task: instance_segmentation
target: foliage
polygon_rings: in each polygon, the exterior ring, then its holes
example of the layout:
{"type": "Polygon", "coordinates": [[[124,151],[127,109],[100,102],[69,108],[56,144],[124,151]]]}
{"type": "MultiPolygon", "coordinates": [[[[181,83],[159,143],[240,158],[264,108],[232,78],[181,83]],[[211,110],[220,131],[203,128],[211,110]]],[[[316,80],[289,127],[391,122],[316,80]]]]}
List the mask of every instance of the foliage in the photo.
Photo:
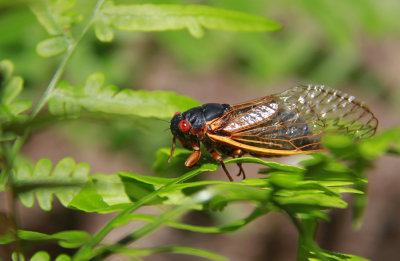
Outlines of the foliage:
{"type": "Polygon", "coordinates": [[[120,91],[114,86],[106,86],[102,87],[104,80],[104,75],[97,73],[90,76],[84,86],[72,86],[64,81],[60,83],[52,94],[49,100],[49,109],[51,114],[69,117],[78,117],[82,109],[86,111],[108,114],[137,116],[146,118],[149,117],[170,118],[170,115],[177,111],[183,111],[199,105],[198,102],[188,97],[180,96],[174,93],[168,92],[156,91],[150,92],[142,90],[134,91],[127,89],[120,91]]]}
{"type": "MultiPolygon", "coordinates": [[[[103,73],[96,73],[89,76],[85,84],[72,85],[61,79],[72,56],[80,46],[81,41],[93,27],[99,41],[113,41],[114,30],[127,31],[159,31],[187,29],[193,37],[202,37],[205,29],[225,31],[264,32],[280,29],[280,25],[266,18],[235,11],[200,5],[152,4],[119,5],[112,2],[99,0],[92,5],[92,14],[80,12],[74,0],[44,0],[31,2],[30,8],[49,36],[37,44],[36,50],[39,55],[46,57],[63,55],[49,85],[31,111],[32,100],[22,98],[23,82],[21,77],[13,76],[13,64],[7,60],[0,61],[1,90],[0,101],[0,156],[1,178],[0,191],[9,192],[27,208],[32,208],[36,199],[41,210],[50,211],[53,207],[53,195],[59,200],[63,207],[82,212],[117,213],[100,231],[93,235],[81,230],[68,230],[52,234],[23,230],[16,226],[15,215],[11,209],[9,216],[1,215],[0,244],[27,243],[36,244],[42,241],[55,241],[60,247],[76,249],[74,256],[60,255],[55,260],[99,260],[114,253],[136,258],[162,252],[194,255],[212,260],[227,260],[223,256],[206,250],[183,246],[157,246],[145,249],[127,246],[161,226],[165,226],[198,233],[226,233],[235,231],[245,226],[255,219],[272,211],[285,213],[299,232],[298,260],[365,260],[359,257],[326,251],[318,247],[313,237],[319,220],[330,220],[327,211],[336,208],[346,208],[349,204],[341,198],[343,193],[351,193],[355,195],[356,224],[359,224],[362,211],[365,205],[365,195],[366,173],[372,160],[386,153],[400,154],[400,129],[392,129],[365,142],[354,145],[345,137],[339,136],[327,137],[325,144],[332,156],[317,154],[302,162],[300,167],[246,157],[228,160],[225,164],[242,163],[255,163],[268,168],[261,169],[262,178],[244,180],[240,182],[212,181],[196,181],[190,180],[203,173],[217,170],[218,164],[208,158],[201,159],[201,165],[175,178],[150,176],[128,171],[121,171],[110,174],[95,173],[89,176],[90,168],[87,162],[76,163],[71,157],[65,157],[54,166],[50,159],[42,158],[36,164],[24,163],[20,160],[20,148],[43,121],[50,125],[58,122],[85,117],[95,120],[130,120],[134,122],[149,118],[166,119],[171,117],[175,111],[183,111],[200,103],[193,99],[170,92],[120,89],[112,85],[104,85],[103,73]],[[186,224],[176,220],[190,210],[221,211],[238,201],[253,205],[253,211],[247,216],[226,224],[206,227],[186,224]],[[105,244],[101,241],[112,230],[138,220],[146,223],[112,244],[105,244]],[[165,207],[160,215],[140,214],[135,211],[144,205],[165,207]]],[[[188,152],[177,148],[171,166],[165,165],[169,150],[163,147],[157,152],[154,167],[155,173],[178,172],[176,166],[182,166],[188,152]]],[[[30,260],[50,260],[49,254],[40,250],[32,256],[30,260]]],[[[22,250],[17,248],[12,260],[25,260],[22,250]]]]}

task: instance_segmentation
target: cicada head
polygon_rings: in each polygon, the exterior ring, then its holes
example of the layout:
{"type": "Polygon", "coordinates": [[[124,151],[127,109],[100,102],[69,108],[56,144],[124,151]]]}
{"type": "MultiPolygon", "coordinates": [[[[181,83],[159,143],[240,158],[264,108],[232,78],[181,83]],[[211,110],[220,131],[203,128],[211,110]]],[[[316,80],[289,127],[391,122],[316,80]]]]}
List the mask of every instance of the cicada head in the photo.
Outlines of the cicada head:
{"type": "Polygon", "coordinates": [[[176,112],[171,120],[170,127],[171,132],[173,135],[173,139],[171,151],[168,161],[169,162],[172,157],[174,153],[176,138],[181,142],[182,146],[188,149],[191,149],[191,144],[190,131],[192,127],[189,121],[185,118],[183,114],[179,112],[176,112]]]}
{"type": "Polygon", "coordinates": [[[197,107],[192,108],[182,113],[176,112],[171,120],[170,124],[170,129],[174,137],[171,151],[170,158],[171,158],[174,152],[176,138],[180,141],[184,148],[192,150],[196,147],[200,146],[199,142],[204,136],[206,131],[205,127],[207,121],[210,121],[220,117],[232,108],[227,104],[208,103],[197,107]]]}
{"type": "Polygon", "coordinates": [[[189,121],[185,119],[182,113],[178,112],[176,112],[173,117],[171,121],[170,127],[172,134],[176,137],[182,137],[182,138],[188,134],[191,128],[191,125],[189,121]]]}

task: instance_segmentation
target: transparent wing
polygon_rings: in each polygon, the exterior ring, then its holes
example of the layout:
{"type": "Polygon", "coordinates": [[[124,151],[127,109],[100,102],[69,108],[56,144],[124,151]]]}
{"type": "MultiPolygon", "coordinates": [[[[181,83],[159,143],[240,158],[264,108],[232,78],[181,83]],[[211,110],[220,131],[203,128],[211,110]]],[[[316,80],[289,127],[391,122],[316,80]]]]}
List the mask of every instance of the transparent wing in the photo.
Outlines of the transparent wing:
{"type": "MultiPolygon", "coordinates": [[[[342,133],[350,135],[355,140],[370,137],[377,131],[378,120],[364,103],[349,95],[323,86],[315,85],[297,86],[278,94],[268,96],[245,103],[232,106],[232,110],[210,124],[213,133],[227,137],[232,141],[254,147],[276,150],[288,150],[310,152],[321,150],[321,137],[327,134],[342,133]]],[[[263,150],[256,149],[258,154],[263,150]]],[[[270,150],[266,154],[271,154],[270,150]]]]}

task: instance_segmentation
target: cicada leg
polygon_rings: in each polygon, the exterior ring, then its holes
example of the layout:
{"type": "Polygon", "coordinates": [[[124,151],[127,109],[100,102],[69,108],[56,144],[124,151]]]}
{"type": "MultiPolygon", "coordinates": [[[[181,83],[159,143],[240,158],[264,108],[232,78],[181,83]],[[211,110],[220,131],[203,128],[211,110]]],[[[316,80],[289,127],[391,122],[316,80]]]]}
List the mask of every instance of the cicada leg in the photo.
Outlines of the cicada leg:
{"type": "Polygon", "coordinates": [[[221,165],[224,171],[228,178],[232,183],[233,179],[229,173],[222,159],[222,156],[215,151],[213,150],[210,151],[210,152],[213,158],[218,161],[221,165]]]}
{"type": "MultiPolygon", "coordinates": [[[[238,172],[237,176],[241,176],[242,174],[244,180],[246,177],[244,169],[242,167],[242,163],[237,163],[237,165],[239,168],[239,174],[238,172]]],[[[238,150],[233,151],[232,156],[234,158],[239,158],[243,155],[243,151],[240,149],[236,149],[238,150]]]]}
{"type": "Polygon", "coordinates": [[[188,157],[185,163],[185,166],[188,167],[192,167],[193,165],[197,163],[200,158],[201,154],[200,146],[199,146],[198,142],[193,141],[192,144],[193,153],[188,157]]]}
{"type": "Polygon", "coordinates": [[[197,163],[200,158],[201,154],[201,151],[199,150],[195,150],[187,159],[185,163],[186,168],[187,167],[191,167],[195,164],[197,163]]]}
{"type": "Polygon", "coordinates": [[[246,177],[244,169],[242,167],[242,163],[237,163],[237,165],[239,168],[239,173],[236,175],[238,176],[242,175],[244,180],[245,178],[246,180],[246,177]]]}

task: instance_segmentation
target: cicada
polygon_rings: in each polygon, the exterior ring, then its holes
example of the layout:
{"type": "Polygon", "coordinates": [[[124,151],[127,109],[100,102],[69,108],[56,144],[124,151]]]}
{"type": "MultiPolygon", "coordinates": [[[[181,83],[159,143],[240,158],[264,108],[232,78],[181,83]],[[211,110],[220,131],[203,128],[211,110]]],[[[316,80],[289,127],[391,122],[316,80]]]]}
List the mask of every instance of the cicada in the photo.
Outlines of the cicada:
{"type": "MultiPolygon", "coordinates": [[[[215,160],[219,162],[231,182],[233,180],[225,166],[222,156],[240,157],[247,153],[256,157],[265,157],[284,156],[313,153],[324,151],[320,141],[325,134],[346,134],[351,136],[355,141],[369,137],[375,134],[378,124],[378,120],[367,106],[353,96],[321,85],[310,85],[295,86],[283,92],[267,96],[236,105],[209,103],[190,109],[182,113],[177,111],[170,122],[170,128],[173,135],[173,142],[169,161],[174,153],[176,138],[180,141],[183,147],[193,151],[186,161],[185,166],[190,167],[194,166],[201,156],[200,144],[202,143],[215,160]]],[[[241,173],[245,179],[245,174],[240,163],[237,164],[241,173]]]]}

